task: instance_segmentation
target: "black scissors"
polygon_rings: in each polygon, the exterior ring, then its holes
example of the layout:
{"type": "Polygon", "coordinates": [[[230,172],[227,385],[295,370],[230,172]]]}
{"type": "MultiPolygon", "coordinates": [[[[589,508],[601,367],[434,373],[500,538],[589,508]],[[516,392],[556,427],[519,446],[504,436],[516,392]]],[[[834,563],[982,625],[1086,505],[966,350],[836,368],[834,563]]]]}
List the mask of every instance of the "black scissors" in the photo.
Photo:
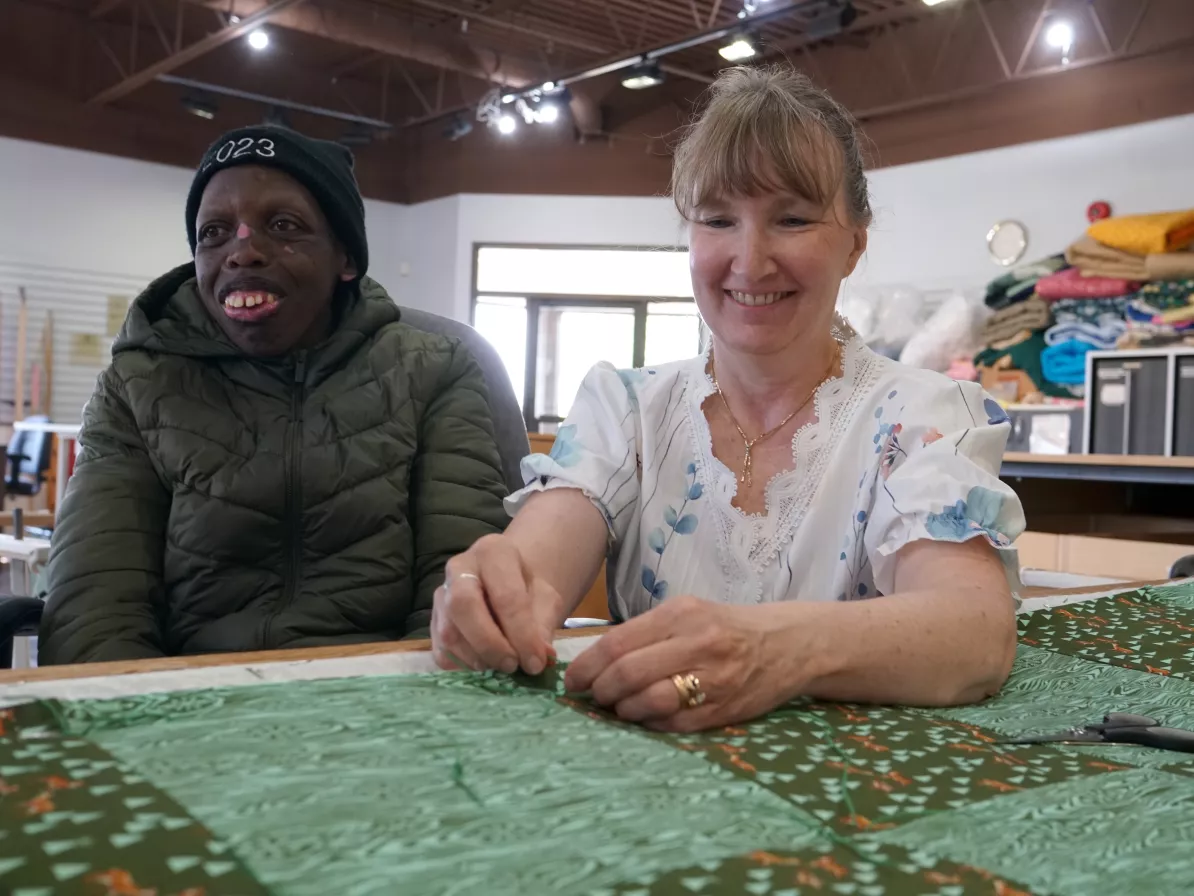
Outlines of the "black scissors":
{"type": "Polygon", "coordinates": [[[1110,713],[1099,723],[1073,728],[1054,734],[1040,734],[1001,739],[996,743],[1007,744],[1027,744],[1056,743],[1081,745],[1100,744],[1131,744],[1173,751],[1194,753],[1194,731],[1161,727],[1156,719],[1141,715],[1122,713],[1110,713]]]}

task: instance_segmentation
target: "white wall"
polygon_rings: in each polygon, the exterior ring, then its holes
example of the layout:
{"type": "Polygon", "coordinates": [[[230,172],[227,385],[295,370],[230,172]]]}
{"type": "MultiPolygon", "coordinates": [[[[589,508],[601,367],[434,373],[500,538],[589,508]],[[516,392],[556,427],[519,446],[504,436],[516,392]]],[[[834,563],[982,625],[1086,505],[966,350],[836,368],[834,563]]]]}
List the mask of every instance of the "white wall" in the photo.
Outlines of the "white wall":
{"type": "MultiPolygon", "coordinates": [[[[1194,114],[1127,127],[874,171],[870,175],[876,217],[866,258],[850,282],[855,288],[907,284],[927,289],[980,287],[1002,271],[988,256],[984,236],[995,222],[1010,218],[1020,220],[1029,231],[1028,259],[1059,252],[1085,229],[1085,209],[1094,200],[1107,200],[1118,214],[1194,207],[1194,164],[1188,148],[1194,145],[1194,114]]],[[[397,251],[410,262],[411,280],[418,282],[419,307],[468,320],[474,244],[491,242],[601,245],[679,245],[685,243],[683,229],[669,198],[464,195],[408,207],[407,230],[415,235],[409,252],[401,245],[397,251]],[[449,271],[442,248],[446,241],[455,246],[455,263],[449,271]],[[454,214],[444,214],[444,202],[455,202],[454,214]]]]}
{"type": "MultiPolygon", "coordinates": [[[[35,264],[138,277],[146,282],[191,258],[185,232],[184,208],[193,170],[0,137],[0,257],[35,264]]],[[[383,247],[397,241],[407,209],[394,203],[366,201],[366,212],[370,238],[383,247]]],[[[374,260],[380,280],[399,276],[392,254],[380,250],[374,260]]]]}
{"type": "Polygon", "coordinates": [[[1194,114],[1120,128],[879,170],[870,174],[876,218],[865,263],[856,278],[868,285],[904,283],[925,287],[977,285],[1000,273],[987,254],[985,236],[992,225],[1008,217],[1024,223],[1030,236],[1026,260],[1061,251],[1087,227],[1086,209],[1092,201],[1107,200],[1116,215],[1194,207],[1194,114]]]}

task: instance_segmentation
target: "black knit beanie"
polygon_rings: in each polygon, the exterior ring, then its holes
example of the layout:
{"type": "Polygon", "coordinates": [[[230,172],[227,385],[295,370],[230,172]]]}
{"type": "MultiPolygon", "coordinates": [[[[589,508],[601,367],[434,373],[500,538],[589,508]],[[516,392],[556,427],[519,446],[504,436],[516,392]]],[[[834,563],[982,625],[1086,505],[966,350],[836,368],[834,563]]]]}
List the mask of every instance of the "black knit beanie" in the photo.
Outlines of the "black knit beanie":
{"type": "Polygon", "coordinates": [[[354,161],[351,152],[340,144],[308,137],[288,128],[260,125],[233,130],[220,137],[205,153],[189,191],[186,207],[186,224],[189,243],[193,255],[197,244],[196,219],[202,196],[208,182],[217,172],[230,167],[247,164],[278,168],[304,185],[315,197],[335,234],[355,263],[359,277],[365,274],[369,262],[363,202],[353,173],[354,161]]]}

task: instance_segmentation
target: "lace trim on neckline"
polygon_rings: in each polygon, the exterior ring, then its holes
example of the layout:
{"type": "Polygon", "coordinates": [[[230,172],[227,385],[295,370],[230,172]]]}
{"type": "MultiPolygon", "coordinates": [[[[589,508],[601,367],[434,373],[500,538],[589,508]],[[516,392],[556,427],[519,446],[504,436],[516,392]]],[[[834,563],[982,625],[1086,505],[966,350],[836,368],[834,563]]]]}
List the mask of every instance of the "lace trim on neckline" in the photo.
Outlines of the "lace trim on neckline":
{"type": "Polygon", "coordinates": [[[878,359],[857,336],[844,341],[842,353],[842,376],[824,381],[814,393],[815,417],[800,427],[792,436],[792,468],[775,473],[765,486],[765,512],[750,514],[732,505],[738,489],[737,476],[713,454],[711,431],[701,405],[716,390],[707,371],[707,355],[698,359],[699,367],[694,368],[687,406],[699,481],[714,499],[708,504],[718,535],[718,549],[725,582],[732,583],[725,597],[730,603],[761,602],[763,576],[781,552],[791,543],[811,504],[835,446],[839,442],[857,410],[870,393],[878,375],[878,359]]]}

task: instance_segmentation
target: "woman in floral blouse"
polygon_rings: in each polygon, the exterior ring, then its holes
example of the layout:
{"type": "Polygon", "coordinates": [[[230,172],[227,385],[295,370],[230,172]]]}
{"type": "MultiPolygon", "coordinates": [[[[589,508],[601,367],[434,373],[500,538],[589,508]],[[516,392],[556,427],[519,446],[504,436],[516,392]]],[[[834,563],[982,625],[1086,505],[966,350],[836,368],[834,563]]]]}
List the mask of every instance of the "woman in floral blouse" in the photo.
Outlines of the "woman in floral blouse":
{"type": "Polygon", "coordinates": [[[676,155],[672,194],[688,226],[694,298],[713,338],[710,350],[698,359],[622,372],[602,363],[588,374],[550,455],[525,459],[526,487],[507,501],[515,517],[506,534],[488,537],[448,563],[448,585],[437,595],[432,632],[439,663],[539,672],[547,661],[553,631],[582,598],[609,554],[611,612],[620,623],[571,665],[566,682],[624,717],[666,730],[692,730],[750,719],[798,695],[850,701],[946,704],[978,700],[999,690],[1014,654],[1015,539],[1025,525],[1019,500],[997,477],[1009,427],[1003,410],[977,386],[901,365],[872,353],[834,311],[838,290],[865,250],[871,210],[855,124],[838,104],[791,69],[737,69],[725,72],[676,155]]]}

